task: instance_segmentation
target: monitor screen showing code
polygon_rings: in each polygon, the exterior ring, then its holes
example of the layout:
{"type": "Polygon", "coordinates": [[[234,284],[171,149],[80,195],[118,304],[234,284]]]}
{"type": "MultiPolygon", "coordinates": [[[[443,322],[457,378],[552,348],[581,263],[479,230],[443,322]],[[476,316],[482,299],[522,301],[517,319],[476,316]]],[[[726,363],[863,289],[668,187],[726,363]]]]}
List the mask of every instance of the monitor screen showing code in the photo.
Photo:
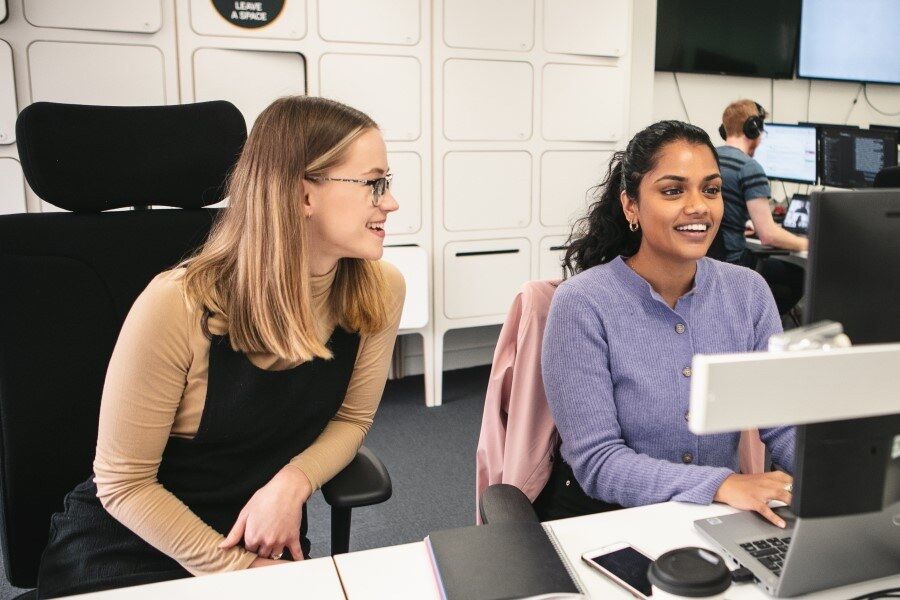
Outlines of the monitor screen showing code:
{"type": "Polygon", "coordinates": [[[897,144],[895,136],[888,131],[834,128],[823,127],[820,131],[821,173],[821,185],[846,188],[863,188],[872,186],[876,175],[882,168],[897,165],[897,144]]]}

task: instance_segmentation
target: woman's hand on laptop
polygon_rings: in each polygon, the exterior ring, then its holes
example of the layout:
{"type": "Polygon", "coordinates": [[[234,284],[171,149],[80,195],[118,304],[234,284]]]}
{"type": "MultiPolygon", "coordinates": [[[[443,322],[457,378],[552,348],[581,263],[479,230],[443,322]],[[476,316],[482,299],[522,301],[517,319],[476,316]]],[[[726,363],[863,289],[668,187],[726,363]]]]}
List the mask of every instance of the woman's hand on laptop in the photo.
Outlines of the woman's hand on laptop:
{"type": "Polygon", "coordinates": [[[784,528],[786,523],[768,506],[769,501],[776,500],[791,505],[792,476],[780,471],[775,471],[766,473],[749,475],[739,474],[734,474],[725,479],[717,491],[713,501],[725,503],[737,509],[755,511],[774,524],[779,527],[784,528]]]}

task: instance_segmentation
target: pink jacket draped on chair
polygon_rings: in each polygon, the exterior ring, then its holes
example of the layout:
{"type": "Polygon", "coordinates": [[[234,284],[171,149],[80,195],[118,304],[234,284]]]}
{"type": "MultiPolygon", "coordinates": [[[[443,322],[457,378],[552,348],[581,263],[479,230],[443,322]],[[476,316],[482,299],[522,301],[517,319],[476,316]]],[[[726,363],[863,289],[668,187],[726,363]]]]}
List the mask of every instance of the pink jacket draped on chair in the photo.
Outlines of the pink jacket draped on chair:
{"type": "MultiPolygon", "coordinates": [[[[516,486],[533,502],[549,480],[552,456],[557,445],[558,437],[544,392],[540,359],[544,328],[553,294],[559,281],[527,281],[516,296],[504,322],[495,351],[485,401],[483,418],[476,455],[476,508],[483,490],[490,485],[504,483],[516,486]]],[[[739,448],[741,471],[745,473],[763,473],[765,449],[756,430],[742,432],[739,448]]],[[[480,523],[477,508],[476,521],[480,523]]]]}

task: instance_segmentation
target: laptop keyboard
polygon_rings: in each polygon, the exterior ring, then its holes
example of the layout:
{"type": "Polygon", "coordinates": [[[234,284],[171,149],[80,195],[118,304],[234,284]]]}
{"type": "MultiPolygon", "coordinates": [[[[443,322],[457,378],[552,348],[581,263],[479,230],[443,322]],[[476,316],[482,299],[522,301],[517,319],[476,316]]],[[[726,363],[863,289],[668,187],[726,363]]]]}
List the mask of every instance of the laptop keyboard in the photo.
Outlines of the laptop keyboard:
{"type": "Polygon", "coordinates": [[[775,575],[780,577],[791,537],[773,537],[751,542],[741,543],[740,546],[755,558],[775,575]]]}

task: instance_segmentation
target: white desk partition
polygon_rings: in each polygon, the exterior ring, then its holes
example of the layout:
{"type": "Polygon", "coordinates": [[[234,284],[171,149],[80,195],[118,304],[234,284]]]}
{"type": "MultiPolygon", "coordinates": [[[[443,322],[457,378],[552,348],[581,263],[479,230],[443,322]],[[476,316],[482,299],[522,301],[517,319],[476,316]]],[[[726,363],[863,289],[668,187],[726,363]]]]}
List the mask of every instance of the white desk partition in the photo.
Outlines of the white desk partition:
{"type": "Polygon", "coordinates": [[[13,68],[12,49],[7,42],[0,40],[0,145],[15,143],[15,123],[17,116],[16,91],[13,68]]]}
{"type": "Polygon", "coordinates": [[[383,259],[397,267],[403,275],[406,283],[406,297],[399,329],[403,330],[418,329],[426,326],[429,321],[428,254],[423,248],[416,246],[401,246],[399,247],[385,247],[383,259]]]}
{"type": "Polygon", "coordinates": [[[160,31],[163,20],[161,0],[96,0],[76,2],[61,2],[57,0],[24,0],[24,12],[26,20],[34,26],[44,27],[126,32],[151,33],[160,31]]]}
{"type": "Polygon", "coordinates": [[[393,177],[391,191],[399,205],[399,210],[388,215],[386,225],[386,233],[391,234],[415,234],[422,228],[422,204],[423,200],[422,169],[422,158],[418,152],[402,152],[388,152],[388,161],[393,177]]]}
{"type": "Polygon", "coordinates": [[[601,182],[605,174],[612,153],[607,151],[548,151],[541,154],[541,168],[540,220],[543,226],[570,226],[576,219],[586,215],[588,207],[593,201],[595,193],[594,187],[601,182]]]}
{"type": "Polygon", "coordinates": [[[202,48],[195,51],[193,57],[194,85],[195,101],[200,102],[210,100],[229,100],[243,113],[249,132],[260,112],[274,100],[284,95],[300,95],[306,93],[305,58],[298,52],[288,52],[240,50],[215,48],[202,48]],[[240,73],[240,77],[235,77],[235,73],[240,73]]]}
{"type": "Polygon", "coordinates": [[[19,163],[15,158],[7,157],[0,157],[0,215],[26,212],[26,201],[24,176],[19,163]]]}
{"type": "Polygon", "coordinates": [[[161,598],[168,600],[195,600],[199,598],[214,598],[218,600],[243,600],[247,598],[265,598],[269,600],[295,600],[299,598],[314,598],[318,600],[344,600],[345,596],[333,560],[329,558],[313,559],[282,565],[172,581],[69,597],[81,600],[155,600],[161,598]]]}
{"type": "Polygon", "coordinates": [[[533,68],[530,62],[517,61],[453,59],[444,62],[443,130],[445,137],[451,140],[526,140],[532,136],[533,81],[533,68]]]}
{"type": "Polygon", "coordinates": [[[629,46],[631,11],[631,0],[544,0],[544,44],[547,50],[551,52],[598,56],[619,57],[625,54],[629,46]]]}
{"type": "Polygon", "coordinates": [[[370,0],[317,0],[319,32],[322,38],[329,41],[382,44],[415,45],[420,39],[420,0],[392,0],[389,6],[384,3],[370,0]]]}
{"type": "Polygon", "coordinates": [[[900,344],[874,344],[825,351],[817,350],[777,353],[755,353],[695,356],[692,363],[690,410],[690,430],[696,433],[713,433],[762,427],[819,422],[893,414],[898,412],[900,392],[900,344]]]}
{"type": "Polygon", "coordinates": [[[526,227],[531,220],[532,172],[531,154],[524,151],[493,151],[485,152],[463,151],[447,153],[444,157],[444,223],[446,228],[451,231],[509,229],[526,227]]]}
{"type": "MultiPolygon", "coordinates": [[[[671,502],[554,521],[549,524],[590,598],[600,600],[631,600],[632,596],[585,563],[581,558],[582,553],[617,542],[626,542],[654,559],[666,551],[687,546],[696,546],[713,549],[711,545],[694,530],[693,520],[716,517],[736,512],[728,506],[714,504],[708,506],[671,502]]],[[[841,587],[803,596],[803,598],[822,600],[843,600],[881,589],[900,586],[900,575],[864,583],[841,587]]],[[[754,584],[733,585],[725,595],[728,600],[762,600],[772,598],[754,584]]]]}
{"type": "Polygon", "coordinates": [[[443,39],[447,46],[459,48],[524,51],[531,49],[534,45],[535,0],[492,0],[488,2],[481,0],[445,0],[443,15],[443,39]]]}
{"type": "MultiPolygon", "coordinates": [[[[348,600],[438,600],[439,596],[428,552],[424,542],[414,543],[334,556],[338,572],[343,583],[348,600]]],[[[490,576],[490,574],[473,574],[473,576],[490,576]]]]}
{"type": "Polygon", "coordinates": [[[543,68],[543,83],[542,134],[545,139],[561,141],[597,141],[614,142],[623,138],[625,110],[624,97],[619,94],[611,94],[610,90],[623,89],[626,85],[626,71],[619,67],[594,65],[548,64],[543,68]]]}
{"type": "Polygon", "coordinates": [[[164,63],[162,52],[156,46],[37,41],[28,46],[28,57],[32,96],[32,100],[85,104],[138,106],[166,104],[164,63]]]}
{"type": "Polygon", "coordinates": [[[420,97],[422,66],[417,58],[409,56],[386,56],[328,53],[320,58],[320,94],[347,104],[365,112],[379,125],[386,141],[415,141],[422,135],[422,104],[420,97]]]}

